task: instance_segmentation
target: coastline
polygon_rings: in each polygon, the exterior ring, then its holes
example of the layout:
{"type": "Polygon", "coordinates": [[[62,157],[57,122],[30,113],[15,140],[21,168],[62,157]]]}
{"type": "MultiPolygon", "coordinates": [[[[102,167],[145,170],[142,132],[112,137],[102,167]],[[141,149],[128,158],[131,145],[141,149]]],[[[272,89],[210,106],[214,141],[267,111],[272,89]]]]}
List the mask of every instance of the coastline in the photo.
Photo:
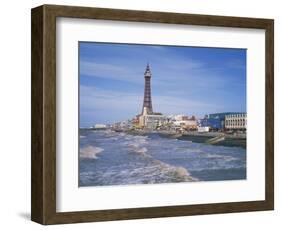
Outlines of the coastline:
{"type": "MultiPolygon", "coordinates": [[[[196,131],[194,131],[182,134],[170,131],[158,131],[142,130],[118,129],[120,130],[109,129],[116,132],[123,132],[132,135],[138,135],[143,136],[153,134],[157,134],[162,137],[165,138],[176,139],[186,141],[191,141],[195,143],[203,143],[211,145],[221,146],[232,147],[240,147],[246,149],[247,143],[247,141],[246,134],[239,134],[235,135],[231,134],[225,134],[221,132],[214,132],[200,133],[196,131]],[[215,138],[218,138],[223,135],[224,136],[223,140],[221,140],[218,142],[214,143],[210,143],[210,139],[211,140],[215,138]]],[[[106,130],[108,129],[95,129],[91,128],[91,130],[106,130]]]]}
{"type": "Polygon", "coordinates": [[[222,135],[222,133],[218,132],[211,132],[205,133],[191,132],[183,134],[173,133],[175,132],[161,131],[156,131],[150,132],[152,131],[138,130],[125,130],[120,132],[124,132],[133,135],[142,135],[157,134],[164,138],[168,138],[195,142],[196,143],[203,143],[211,145],[221,146],[232,147],[240,147],[246,149],[246,135],[244,134],[235,135],[231,134],[225,134],[223,140],[220,141],[216,143],[209,143],[209,141],[222,135]]]}

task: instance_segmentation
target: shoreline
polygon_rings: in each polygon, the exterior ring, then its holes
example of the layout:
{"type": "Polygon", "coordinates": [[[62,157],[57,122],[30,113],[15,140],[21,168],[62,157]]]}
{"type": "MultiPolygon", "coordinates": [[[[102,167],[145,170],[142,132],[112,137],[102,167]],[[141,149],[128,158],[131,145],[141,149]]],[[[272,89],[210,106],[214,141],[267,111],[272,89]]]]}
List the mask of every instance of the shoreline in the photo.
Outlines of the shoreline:
{"type": "Polygon", "coordinates": [[[107,130],[111,130],[117,132],[126,133],[132,135],[141,135],[141,136],[153,134],[157,134],[162,137],[165,138],[176,139],[186,141],[191,141],[195,143],[200,143],[208,145],[222,146],[231,147],[238,147],[246,149],[247,143],[247,141],[246,134],[239,134],[235,135],[231,134],[227,134],[220,132],[214,132],[200,133],[196,131],[192,131],[187,133],[181,134],[175,132],[169,131],[161,131],[139,130],[133,130],[125,129],[121,130],[105,129],[92,129],[90,130],[102,131],[107,130]],[[212,140],[217,138],[221,138],[221,140],[212,142],[212,140]]]}
{"type": "Polygon", "coordinates": [[[240,147],[246,149],[246,136],[245,134],[241,135],[237,135],[237,136],[229,134],[224,134],[224,138],[218,142],[216,143],[211,143],[210,141],[215,138],[218,138],[223,134],[219,132],[200,133],[196,132],[192,132],[184,134],[179,134],[171,132],[164,131],[154,131],[154,132],[142,130],[138,131],[134,130],[123,130],[125,131],[120,131],[122,132],[133,135],[142,135],[157,134],[162,137],[165,138],[176,139],[186,141],[191,141],[195,143],[201,143],[205,144],[218,146],[235,147],[240,147]]]}

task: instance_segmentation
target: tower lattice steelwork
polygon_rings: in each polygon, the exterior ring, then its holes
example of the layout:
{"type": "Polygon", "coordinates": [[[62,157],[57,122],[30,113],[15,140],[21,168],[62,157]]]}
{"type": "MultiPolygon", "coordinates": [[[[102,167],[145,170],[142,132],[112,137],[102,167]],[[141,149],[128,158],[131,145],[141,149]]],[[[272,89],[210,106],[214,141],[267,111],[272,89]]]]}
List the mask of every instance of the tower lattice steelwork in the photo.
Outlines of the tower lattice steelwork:
{"type": "Polygon", "coordinates": [[[145,81],[144,96],[142,112],[143,115],[144,109],[146,107],[148,115],[153,113],[152,105],[151,90],[151,85],[150,81],[152,76],[149,65],[148,63],[144,74],[145,81]]]}

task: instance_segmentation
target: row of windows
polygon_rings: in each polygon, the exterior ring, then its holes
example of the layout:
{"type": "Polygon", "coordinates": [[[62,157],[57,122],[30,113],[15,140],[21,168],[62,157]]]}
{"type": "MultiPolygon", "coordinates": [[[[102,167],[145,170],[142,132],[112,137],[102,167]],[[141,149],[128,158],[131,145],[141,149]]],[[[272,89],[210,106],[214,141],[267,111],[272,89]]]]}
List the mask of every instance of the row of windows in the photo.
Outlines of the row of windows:
{"type": "Polygon", "coordinates": [[[246,117],[246,114],[232,114],[231,115],[227,115],[224,117],[228,118],[237,117],[243,117],[241,118],[246,117]]]}
{"type": "Polygon", "coordinates": [[[245,126],[247,123],[246,119],[235,119],[233,120],[226,120],[225,122],[225,126],[245,126]]]}

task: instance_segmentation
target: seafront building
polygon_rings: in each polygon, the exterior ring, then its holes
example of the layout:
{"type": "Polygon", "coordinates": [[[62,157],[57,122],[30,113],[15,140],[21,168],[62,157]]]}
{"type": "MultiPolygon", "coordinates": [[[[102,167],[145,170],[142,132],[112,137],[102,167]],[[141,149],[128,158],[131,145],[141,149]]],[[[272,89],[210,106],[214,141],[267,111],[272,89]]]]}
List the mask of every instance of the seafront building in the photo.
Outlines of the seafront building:
{"type": "Polygon", "coordinates": [[[225,129],[228,130],[239,130],[243,131],[247,129],[247,114],[245,113],[237,113],[239,114],[234,114],[226,115],[225,118],[225,129]]]}
{"type": "Polygon", "coordinates": [[[228,123],[228,127],[226,127],[226,118],[229,119],[234,117],[239,116],[242,114],[246,114],[247,113],[233,112],[226,112],[222,113],[215,113],[206,115],[203,119],[199,119],[198,122],[198,126],[201,127],[209,127],[210,130],[221,130],[230,129],[229,122],[228,123]]]}
{"type": "Polygon", "coordinates": [[[187,115],[176,115],[174,119],[171,123],[175,128],[179,128],[183,131],[186,130],[197,130],[197,121],[195,117],[193,115],[190,119],[187,115]]]}
{"type": "Polygon", "coordinates": [[[181,121],[188,120],[189,119],[187,115],[181,114],[173,116],[170,117],[177,121],[181,121]]]}
{"type": "Polygon", "coordinates": [[[105,129],[108,127],[104,124],[96,124],[92,127],[95,129],[105,129]]]}
{"type": "Polygon", "coordinates": [[[198,133],[205,133],[210,131],[209,127],[205,126],[203,127],[197,126],[197,129],[198,133]]]}
{"type": "Polygon", "coordinates": [[[148,110],[150,110],[146,107],[144,107],[143,110],[143,114],[139,116],[139,124],[141,128],[153,129],[153,130],[158,128],[159,127],[163,125],[167,122],[167,117],[159,113],[156,113],[148,114],[148,110]]]}
{"type": "Polygon", "coordinates": [[[116,130],[121,129],[125,130],[130,129],[133,127],[133,120],[127,120],[123,121],[117,122],[111,125],[111,128],[116,130]]]}
{"type": "Polygon", "coordinates": [[[198,122],[198,126],[203,127],[208,127],[212,130],[219,130],[224,129],[225,115],[235,114],[231,112],[226,112],[224,113],[215,113],[206,115],[203,119],[199,119],[198,122]]]}

